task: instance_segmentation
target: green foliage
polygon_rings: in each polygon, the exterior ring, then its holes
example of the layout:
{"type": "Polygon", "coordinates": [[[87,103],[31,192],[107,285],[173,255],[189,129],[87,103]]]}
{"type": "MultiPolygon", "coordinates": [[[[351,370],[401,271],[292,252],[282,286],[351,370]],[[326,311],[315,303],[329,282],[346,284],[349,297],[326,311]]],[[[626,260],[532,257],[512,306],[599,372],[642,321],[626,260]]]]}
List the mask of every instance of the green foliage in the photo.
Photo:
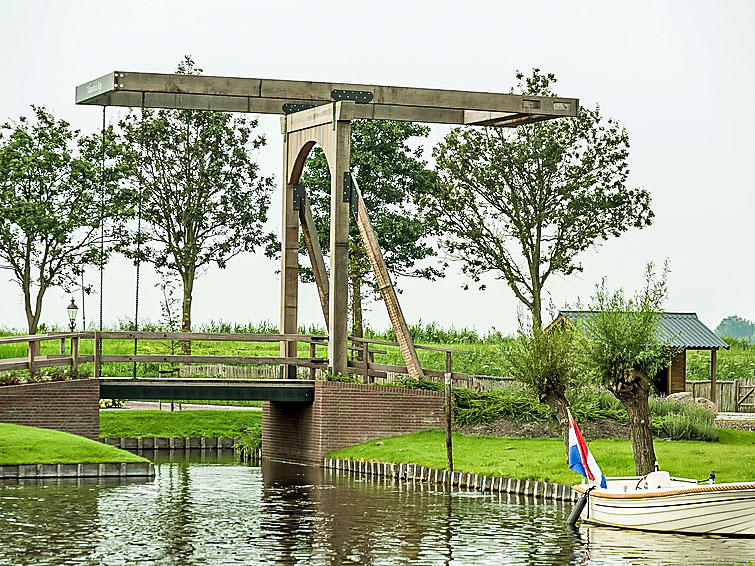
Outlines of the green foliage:
{"type": "MultiPolygon", "coordinates": [[[[140,182],[139,207],[143,221],[141,238],[133,230],[122,238],[122,249],[129,257],[153,263],[156,267],[176,273],[184,285],[182,330],[190,329],[191,300],[194,280],[202,268],[213,263],[222,269],[233,256],[265,245],[275,238],[264,230],[273,183],[272,178],[259,176],[259,167],[252,156],[265,144],[264,136],[253,136],[257,121],[229,113],[187,110],[156,110],[143,109],[128,114],[120,123],[129,151],[128,164],[140,182]]],[[[179,66],[177,74],[201,74],[187,56],[179,66]]]]}
{"type": "MultiPolygon", "coordinates": [[[[409,331],[412,338],[416,343],[435,344],[496,344],[506,340],[510,337],[505,336],[499,331],[493,329],[481,335],[474,329],[464,327],[458,329],[453,326],[447,329],[434,322],[423,324],[421,318],[418,323],[409,325],[409,331]]],[[[382,332],[376,331],[370,328],[365,328],[365,338],[380,339],[393,342],[397,340],[394,330],[390,328],[382,332]]]]}
{"type": "Polygon", "coordinates": [[[117,144],[112,128],[106,131],[103,138],[96,136],[85,137],[63,120],[57,120],[45,108],[33,106],[34,116],[0,126],[0,260],[22,292],[29,333],[37,333],[45,291],[51,287],[61,286],[67,289],[78,284],[78,278],[84,269],[104,261],[129,212],[130,192],[124,189],[121,182],[127,171],[122,161],[122,148],[117,144]],[[105,246],[102,254],[99,246],[100,228],[105,222],[105,246]],[[105,159],[104,176],[99,166],[103,154],[105,159]]]}
{"type": "MultiPolygon", "coordinates": [[[[592,109],[580,106],[578,116],[523,125],[514,128],[454,128],[434,150],[440,182],[429,186],[417,199],[421,210],[438,225],[441,246],[462,263],[462,271],[477,283],[486,272],[506,281],[517,297],[531,312],[536,325],[541,326],[542,293],[548,279],[554,274],[569,275],[582,269],[575,257],[612,236],[617,237],[632,227],[642,228],[651,224],[650,195],[645,189],[627,189],[629,140],[626,130],[613,119],[604,119],[598,106],[592,109]]],[[[554,95],[555,76],[533,69],[533,75],[526,79],[518,72],[519,87],[523,94],[554,95]]]]}
{"type": "Polygon", "coordinates": [[[627,424],[627,416],[626,411],[619,400],[613,395],[604,390],[599,389],[592,387],[572,387],[566,391],[566,398],[571,412],[578,423],[592,420],[607,419],[615,420],[623,424],[627,424]]]}
{"type": "Polygon", "coordinates": [[[521,388],[500,388],[487,392],[477,392],[466,389],[453,389],[456,397],[455,412],[455,423],[461,426],[490,423],[502,418],[514,420],[521,422],[548,421],[551,416],[551,410],[545,405],[540,403],[528,392],[521,388]]]}
{"type": "Polygon", "coordinates": [[[652,417],[652,427],[655,435],[667,437],[673,440],[683,440],[718,441],[719,437],[718,430],[712,426],[715,416],[712,411],[704,407],[678,401],[674,399],[650,397],[650,406],[652,417]]]}
{"type": "Polygon", "coordinates": [[[349,374],[338,375],[327,373],[322,376],[321,380],[327,381],[349,383],[361,383],[362,379],[356,376],[349,374]]]}
{"type": "Polygon", "coordinates": [[[644,289],[628,299],[621,288],[611,293],[607,288],[605,278],[597,287],[592,299],[591,310],[575,321],[586,337],[582,344],[582,349],[584,368],[619,398],[638,383],[648,392],[650,384],[648,377],[654,375],[669,363],[669,352],[659,336],[660,319],[663,302],[667,295],[666,281],[668,270],[668,265],[657,279],[652,263],[647,265],[644,289]]]}
{"type": "Polygon", "coordinates": [[[554,397],[563,399],[566,390],[576,373],[575,350],[575,332],[568,326],[556,327],[547,332],[537,325],[529,328],[520,323],[519,337],[502,350],[504,358],[507,364],[510,376],[527,386],[541,402],[554,397]]]}
{"type": "Polygon", "coordinates": [[[237,455],[241,455],[245,453],[251,453],[261,448],[262,438],[262,428],[261,421],[257,422],[253,422],[246,428],[241,429],[241,434],[234,448],[237,455]]]}
{"type": "MultiPolygon", "coordinates": [[[[755,374],[755,345],[745,340],[728,336],[721,337],[729,344],[730,350],[719,350],[717,354],[717,380],[752,379],[755,374]]],[[[687,372],[687,380],[710,380],[710,353],[706,351],[698,351],[688,350],[686,354],[687,372]]]]}
{"type": "Polygon", "coordinates": [[[715,333],[722,337],[726,336],[743,340],[751,344],[755,344],[755,322],[743,318],[738,316],[732,315],[723,319],[715,329],[715,333]]]}

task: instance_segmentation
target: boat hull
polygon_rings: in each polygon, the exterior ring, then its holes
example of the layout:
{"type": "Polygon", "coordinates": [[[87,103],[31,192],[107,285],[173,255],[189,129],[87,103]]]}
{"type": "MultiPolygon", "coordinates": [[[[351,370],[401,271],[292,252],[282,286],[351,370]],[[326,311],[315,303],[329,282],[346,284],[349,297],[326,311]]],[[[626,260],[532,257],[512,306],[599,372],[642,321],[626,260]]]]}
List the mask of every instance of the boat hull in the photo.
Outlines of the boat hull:
{"type": "MultiPolygon", "coordinates": [[[[620,492],[608,490],[593,490],[581,515],[583,521],[594,524],[641,530],[695,534],[720,535],[755,536],[755,483],[742,484],[724,484],[675,488],[653,491],[620,492]]],[[[574,486],[578,492],[584,492],[587,486],[574,486]]]]}

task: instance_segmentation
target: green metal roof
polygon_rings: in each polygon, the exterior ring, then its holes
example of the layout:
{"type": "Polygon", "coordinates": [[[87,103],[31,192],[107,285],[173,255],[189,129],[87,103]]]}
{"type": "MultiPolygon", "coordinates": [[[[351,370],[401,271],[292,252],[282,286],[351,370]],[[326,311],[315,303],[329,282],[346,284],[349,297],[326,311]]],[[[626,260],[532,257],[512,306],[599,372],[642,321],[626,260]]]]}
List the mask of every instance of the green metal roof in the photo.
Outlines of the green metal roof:
{"type": "MultiPolygon", "coordinates": [[[[660,333],[667,343],[671,346],[679,348],[718,349],[729,349],[728,344],[701,322],[698,318],[696,313],[677,313],[665,312],[661,314],[660,333]]],[[[560,311],[558,314],[574,322],[581,318],[596,314],[596,311],[560,311]]]]}

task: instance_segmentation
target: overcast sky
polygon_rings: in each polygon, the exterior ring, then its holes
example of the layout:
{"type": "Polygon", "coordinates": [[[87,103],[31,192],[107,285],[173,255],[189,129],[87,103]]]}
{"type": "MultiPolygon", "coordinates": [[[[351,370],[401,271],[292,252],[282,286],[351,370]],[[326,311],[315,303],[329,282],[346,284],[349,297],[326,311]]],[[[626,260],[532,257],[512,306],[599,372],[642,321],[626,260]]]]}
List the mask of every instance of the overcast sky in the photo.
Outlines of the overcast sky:
{"type": "MultiPolygon", "coordinates": [[[[184,54],[191,54],[206,74],[346,82],[505,92],[515,84],[515,70],[535,67],[557,74],[559,95],[578,98],[583,106],[600,105],[605,115],[618,119],[628,130],[631,144],[629,184],[651,191],[655,225],[641,231],[634,230],[580,256],[584,273],[548,282],[551,298],[557,307],[588,298],[603,275],[611,287],[638,288],[646,262],[671,260],[669,311],[694,311],[712,328],[731,313],[755,320],[754,192],[755,57],[755,1],[548,2],[393,2],[194,2],[190,1],[0,2],[0,122],[30,113],[30,104],[44,105],[85,132],[99,128],[100,108],[74,105],[74,86],[112,71],[172,72],[184,54]]],[[[436,283],[399,279],[402,306],[409,323],[435,321],[442,325],[511,331],[516,328],[517,302],[505,283],[488,277],[486,291],[464,291],[458,265],[451,264],[446,278],[436,283]]],[[[256,254],[234,258],[226,270],[210,269],[195,284],[193,321],[279,321],[279,264],[256,254]]],[[[105,324],[134,316],[134,266],[117,257],[106,268],[104,298],[105,324]]],[[[280,181],[281,139],[277,116],[260,116],[260,127],[269,141],[258,157],[264,172],[280,181]]],[[[26,324],[20,291],[0,270],[0,326],[24,328],[26,324]]],[[[153,271],[143,269],[139,312],[153,320],[159,319],[159,296],[153,271]]],[[[300,324],[323,324],[315,287],[307,283],[300,292],[300,324]]],[[[63,324],[69,296],[53,288],[44,303],[43,322],[63,324]]],[[[389,325],[382,303],[372,304],[366,316],[369,325],[382,330],[389,325]]],[[[280,233],[279,194],[274,195],[269,228],[280,233]]],[[[87,320],[97,320],[97,294],[87,297],[87,320]]],[[[435,125],[426,152],[448,129],[435,125]]],[[[86,272],[87,283],[99,285],[98,272],[86,272]]],[[[120,109],[108,113],[115,120],[120,109]]]]}

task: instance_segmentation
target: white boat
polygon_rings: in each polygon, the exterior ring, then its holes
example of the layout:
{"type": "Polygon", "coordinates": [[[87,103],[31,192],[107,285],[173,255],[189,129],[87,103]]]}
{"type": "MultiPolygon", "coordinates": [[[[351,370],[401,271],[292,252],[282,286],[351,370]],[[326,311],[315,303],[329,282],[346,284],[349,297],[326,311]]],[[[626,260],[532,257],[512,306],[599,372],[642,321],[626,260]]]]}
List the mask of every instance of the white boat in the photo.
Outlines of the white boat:
{"type": "Polygon", "coordinates": [[[586,484],[575,485],[573,489],[582,494],[589,492],[587,503],[582,510],[581,519],[586,523],[649,531],[715,535],[755,536],[755,482],[704,484],[699,486],[696,480],[673,478],[666,471],[655,471],[643,477],[606,478],[607,488],[592,488],[586,484]]]}

